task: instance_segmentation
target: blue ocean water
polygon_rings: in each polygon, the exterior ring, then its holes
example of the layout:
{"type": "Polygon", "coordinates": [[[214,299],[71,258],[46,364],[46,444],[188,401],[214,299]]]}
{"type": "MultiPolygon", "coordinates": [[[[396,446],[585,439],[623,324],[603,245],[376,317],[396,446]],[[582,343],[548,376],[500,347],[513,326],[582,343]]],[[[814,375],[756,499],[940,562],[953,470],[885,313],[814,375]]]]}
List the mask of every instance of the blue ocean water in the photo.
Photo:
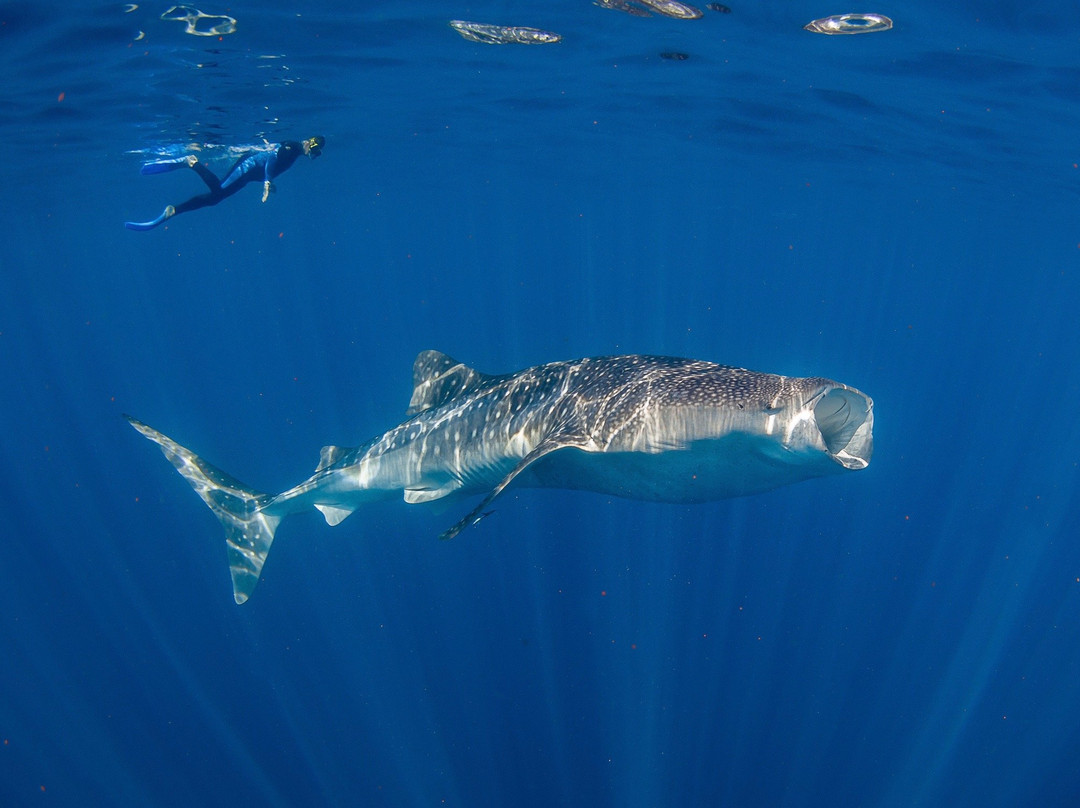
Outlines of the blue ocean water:
{"type": "Polygon", "coordinates": [[[0,370],[3,410],[0,516],[0,803],[7,805],[763,806],[1074,805],[1080,790],[1080,338],[1080,195],[1080,12],[1073,3],[882,2],[870,8],[741,0],[695,21],[635,17],[578,0],[523,3],[234,3],[200,10],[236,19],[235,33],[198,37],[169,15],[170,4],[0,4],[0,125],[8,151],[0,170],[0,370]],[[639,352],[688,356],[784,374],[831,376],[875,398],[876,453],[868,470],[699,507],[649,504],[578,492],[510,490],[485,522],[447,543],[435,540],[469,505],[432,513],[394,502],[368,508],[331,530],[316,513],[285,523],[252,600],[234,605],[219,525],[165,460],[120,417],[130,411],[257,488],[279,492],[309,475],[324,444],[354,445],[400,421],[409,397],[413,356],[437,347],[488,373],[580,356],[639,352]],[[141,162],[181,146],[213,159],[233,146],[322,134],[324,156],[296,163],[264,205],[256,188],[142,234],[122,228],[204,189],[191,172],[139,176],[141,162]],[[459,38],[450,19],[539,27],[563,35],[557,45],[488,45],[459,38]],[[802,30],[810,19],[858,10],[890,15],[892,31],[831,38],[802,30]]]}

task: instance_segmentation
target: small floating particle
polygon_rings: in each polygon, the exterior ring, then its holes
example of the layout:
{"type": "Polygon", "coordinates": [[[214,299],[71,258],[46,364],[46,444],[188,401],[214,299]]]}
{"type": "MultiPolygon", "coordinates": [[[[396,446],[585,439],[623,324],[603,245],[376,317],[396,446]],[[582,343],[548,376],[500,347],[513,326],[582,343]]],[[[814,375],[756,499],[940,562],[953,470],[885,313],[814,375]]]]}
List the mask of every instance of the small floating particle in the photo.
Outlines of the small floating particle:
{"type": "Polygon", "coordinates": [[[661,58],[669,60],[684,61],[689,59],[689,55],[681,52],[664,52],[660,54],[661,58]]]}
{"type": "Polygon", "coordinates": [[[868,13],[866,14],[847,14],[837,15],[815,20],[805,25],[804,29],[813,32],[830,35],[843,34],[856,34],[888,30],[894,25],[891,19],[881,14],[868,13]]]}
{"type": "Polygon", "coordinates": [[[458,20],[453,20],[448,24],[465,39],[486,44],[550,44],[559,42],[562,38],[559,34],[529,27],[511,26],[501,26],[458,20]]]}
{"type": "Polygon", "coordinates": [[[718,3],[713,2],[706,5],[707,9],[720,13],[727,14],[731,13],[731,8],[725,5],[718,3]]]}

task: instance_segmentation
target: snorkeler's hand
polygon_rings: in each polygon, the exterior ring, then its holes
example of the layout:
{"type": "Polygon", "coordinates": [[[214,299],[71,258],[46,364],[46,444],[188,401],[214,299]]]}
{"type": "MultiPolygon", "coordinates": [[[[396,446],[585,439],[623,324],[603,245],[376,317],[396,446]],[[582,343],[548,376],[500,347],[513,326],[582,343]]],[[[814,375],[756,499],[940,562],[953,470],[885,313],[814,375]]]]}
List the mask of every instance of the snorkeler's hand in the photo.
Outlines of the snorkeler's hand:
{"type": "Polygon", "coordinates": [[[271,192],[276,190],[270,181],[266,180],[264,183],[264,188],[262,198],[262,202],[265,203],[268,199],[271,192]]]}

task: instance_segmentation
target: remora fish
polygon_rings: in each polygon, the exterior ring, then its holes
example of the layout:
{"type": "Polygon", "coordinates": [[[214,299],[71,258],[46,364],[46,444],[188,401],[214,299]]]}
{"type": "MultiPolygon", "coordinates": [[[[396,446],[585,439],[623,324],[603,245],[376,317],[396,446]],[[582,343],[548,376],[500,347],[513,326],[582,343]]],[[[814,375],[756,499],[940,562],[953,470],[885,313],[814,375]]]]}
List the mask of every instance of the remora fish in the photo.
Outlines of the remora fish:
{"type": "Polygon", "coordinates": [[[542,365],[507,375],[484,375],[438,351],[424,351],[413,364],[414,388],[405,421],[359,448],[323,447],[315,474],[297,486],[275,496],[249,488],[145,424],[126,416],[135,429],[157,444],[224,525],[236,603],[244,603],[255,588],[279,523],[287,516],[315,507],[331,526],[337,525],[365,502],[402,495],[408,504],[486,493],[477,506],[440,537],[449,538],[488,515],[490,503],[509,485],[589,490],[634,499],[673,502],[701,502],[756,493],[797,481],[868,466],[872,450],[873,406],[871,399],[854,388],[823,378],[790,378],[694,360],[636,355],[579,359],[542,365]]]}

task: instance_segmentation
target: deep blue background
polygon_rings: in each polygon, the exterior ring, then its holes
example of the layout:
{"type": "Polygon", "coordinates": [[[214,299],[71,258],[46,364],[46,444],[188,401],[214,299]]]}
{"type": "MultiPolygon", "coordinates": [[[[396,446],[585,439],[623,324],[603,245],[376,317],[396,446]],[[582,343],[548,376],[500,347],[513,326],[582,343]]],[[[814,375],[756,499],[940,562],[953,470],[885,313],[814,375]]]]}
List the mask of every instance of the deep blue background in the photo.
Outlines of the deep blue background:
{"type": "Polygon", "coordinates": [[[1074,3],[878,3],[871,10],[895,17],[892,32],[829,38],[801,30],[812,18],[856,9],[812,2],[745,2],[696,22],[634,18],[581,1],[321,5],[319,11],[232,2],[238,32],[220,39],[193,37],[158,16],[170,5],[0,4],[0,127],[6,147],[0,171],[0,491],[0,803],[185,805],[952,806],[1074,805],[1080,790],[1080,342],[1079,338],[1080,14],[1074,3]],[[437,347],[489,373],[583,355],[642,352],[684,355],[792,375],[830,375],[875,397],[876,455],[868,471],[696,508],[636,503],[581,493],[509,491],[493,517],[449,543],[434,539],[464,508],[434,514],[395,502],[367,509],[332,530],[315,513],[286,523],[251,602],[233,605],[219,526],[167,463],[119,417],[130,411],[256,487],[277,492],[308,476],[324,443],[352,445],[399,422],[408,400],[412,357],[437,347]],[[254,189],[144,235],[121,227],[201,190],[194,174],[138,175],[142,159],[173,143],[233,144],[318,134],[328,138],[324,158],[295,165],[265,206],[254,189]],[[445,23],[454,18],[544,27],[565,36],[553,47],[490,46],[462,41],[445,23]]]}

